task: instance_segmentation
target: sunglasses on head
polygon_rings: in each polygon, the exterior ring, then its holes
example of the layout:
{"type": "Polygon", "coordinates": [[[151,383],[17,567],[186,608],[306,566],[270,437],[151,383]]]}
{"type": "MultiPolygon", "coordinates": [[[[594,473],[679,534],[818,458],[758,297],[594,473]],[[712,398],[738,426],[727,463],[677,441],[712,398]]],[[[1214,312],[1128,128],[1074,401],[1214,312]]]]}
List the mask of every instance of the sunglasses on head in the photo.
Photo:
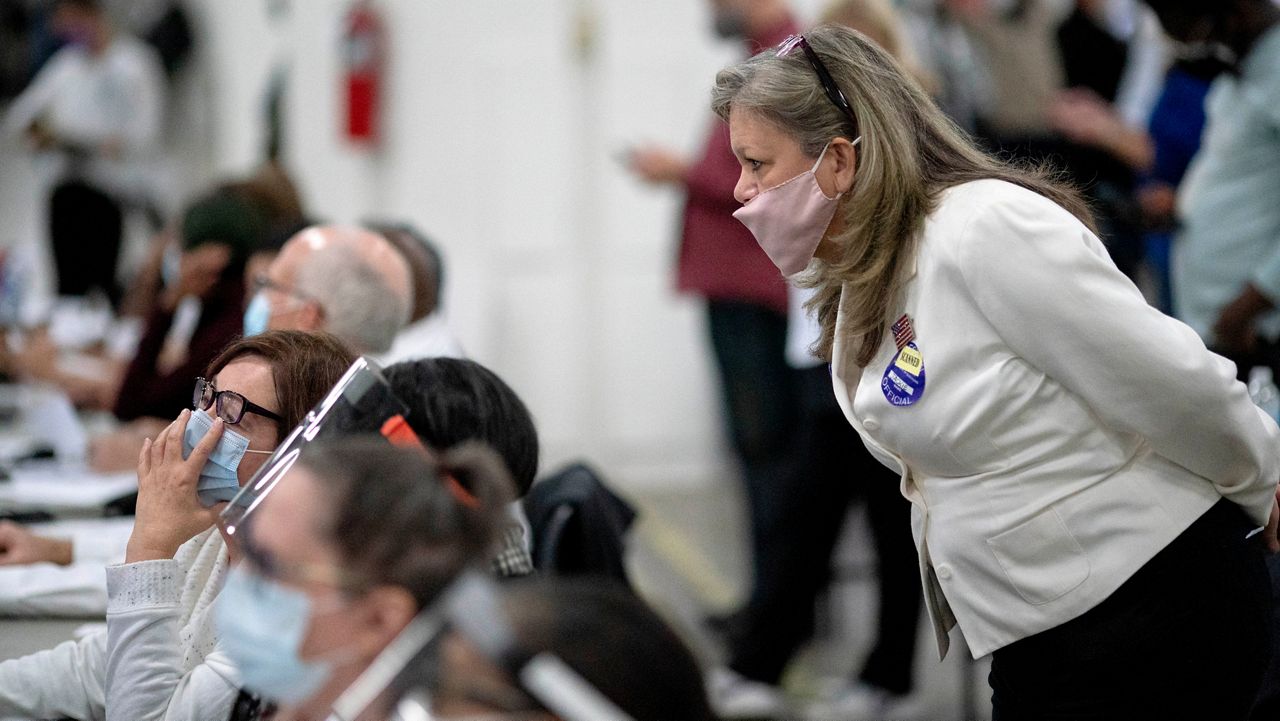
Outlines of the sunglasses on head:
{"type": "Polygon", "coordinates": [[[831,102],[850,119],[855,129],[859,127],[851,106],[845,96],[836,83],[834,78],[803,35],[795,33],[779,44],[775,56],[782,59],[792,53],[797,47],[801,49],[809,63],[815,72],[824,91],[831,102]]]}

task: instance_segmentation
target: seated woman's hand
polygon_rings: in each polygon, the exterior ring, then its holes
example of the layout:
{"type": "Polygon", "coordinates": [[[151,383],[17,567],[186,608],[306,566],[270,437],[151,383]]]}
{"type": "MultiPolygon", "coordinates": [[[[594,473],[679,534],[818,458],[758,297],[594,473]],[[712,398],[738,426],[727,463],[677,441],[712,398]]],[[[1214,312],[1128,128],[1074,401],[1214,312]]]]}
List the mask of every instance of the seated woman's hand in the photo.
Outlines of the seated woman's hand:
{"type": "Polygon", "coordinates": [[[135,524],[126,552],[126,563],[172,558],[179,546],[214,524],[218,508],[206,508],[198,500],[197,485],[200,472],[222,435],[224,425],[221,419],[215,419],[211,428],[197,444],[185,461],[182,456],[182,438],[192,412],[185,410],[153,440],[145,440],[138,459],[139,491],[135,524]]]}
{"type": "Polygon", "coordinates": [[[72,543],[68,540],[44,537],[33,533],[21,525],[8,521],[0,521],[0,566],[9,565],[19,565],[43,562],[55,563],[61,565],[69,565],[72,560],[72,543]]]}

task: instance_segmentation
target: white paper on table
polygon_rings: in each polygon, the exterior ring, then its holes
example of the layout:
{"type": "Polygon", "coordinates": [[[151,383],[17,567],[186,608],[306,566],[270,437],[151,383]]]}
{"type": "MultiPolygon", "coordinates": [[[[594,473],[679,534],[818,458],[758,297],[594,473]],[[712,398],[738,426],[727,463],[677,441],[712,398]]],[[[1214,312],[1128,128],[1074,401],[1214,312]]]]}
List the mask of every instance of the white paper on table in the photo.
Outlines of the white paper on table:
{"type": "Polygon", "coordinates": [[[51,447],[60,460],[81,460],[85,458],[88,446],[88,438],[83,426],[66,394],[51,388],[32,388],[22,414],[22,425],[27,434],[51,447]]]}
{"type": "Polygon", "coordinates": [[[20,467],[12,471],[10,481],[0,483],[0,509],[64,511],[93,511],[101,509],[107,503],[137,490],[136,471],[107,474],[94,473],[82,467],[68,467],[56,464],[28,467],[20,467]]]}

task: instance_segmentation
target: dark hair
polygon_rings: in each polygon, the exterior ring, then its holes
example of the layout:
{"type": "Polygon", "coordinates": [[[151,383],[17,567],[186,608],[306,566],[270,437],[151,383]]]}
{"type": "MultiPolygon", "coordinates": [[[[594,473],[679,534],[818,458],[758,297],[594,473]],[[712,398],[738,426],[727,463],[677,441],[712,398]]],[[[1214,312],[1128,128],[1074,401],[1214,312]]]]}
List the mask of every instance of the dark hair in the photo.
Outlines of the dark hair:
{"type": "MultiPolygon", "coordinates": [[[[716,717],[709,706],[699,667],[688,648],[662,619],[635,595],[623,588],[595,579],[531,578],[511,581],[497,586],[501,604],[516,640],[517,654],[529,659],[540,653],[550,653],[566,664],[635,721],[710,721],[716,717]]],[[[522,688],[530,707],[545,707],[522,688]]],[[[519,688],[511,668],[503,668],[514,689],[519,688]]]]}
{"type": "Polygon", "coordinates": [[[230,250],[230,259],[223,273],[224,277],[232,274],[241,279],[247,259],[261,248],[265,242],[268,227],[267,220],[261,210],[239,186],[229,183],[219,186],[193,200],[183,212],[181,227],[181,242],[183,250],[190,250],[207,243],[222,244],[230,250]]]}
{"type": "Polygon", "coordinates": [[[421,609],[431,603],[462,569],[486,562],[505,516],[503,508],[512,496],[510,481],[494,453],[476,442],[443,453],[435,463],[419,450],[393,447],[379,436],[368,434],[334,439],[308,448],[298,461],[312,473],[328,493],[331,510],[320,529],[340,553],[344,567],[360,582],[371,585],[395,585],[410,591],[421,609]],[[458,484],[466,488],[469,498],[457,489],[458,484]]]}
{"type": "Polygon", "coordinates": [[[394,392],[410,408],[405,420],[421,439],[432,448],[445,450],[468,440],[482,441],[498,453],[511,476],[520,497],[526,494],[537,472],[539,448],[536,428],[527,408],[515,392],[493,372],[471,360],[451,358],[427,358],[398,363],[386,368],[384,373],[394,392]]]}
{"type": "Polygon", "coordinates": [[[212,378],[228,364],[246,356],[258,356],[271,366],[272,379],[280,406],[277,411],[283,420],[277,421],[278,439],[283,439],[325,395],[337,382],[357,357],[340,339],[330,333],[276,330],[234,340],[210,363],[205,378],[212,378]]]}
{"type": "Polygon", "coordinates": [[[433,312],[439,305],[443,286],[444,270],[442,257],[437,247],[422,233],[410,224],[374,221],[369,221],[365,226],[383,236],[404,257],[410,269],[415,298],[410,320],[418,320],[433,312]]]}

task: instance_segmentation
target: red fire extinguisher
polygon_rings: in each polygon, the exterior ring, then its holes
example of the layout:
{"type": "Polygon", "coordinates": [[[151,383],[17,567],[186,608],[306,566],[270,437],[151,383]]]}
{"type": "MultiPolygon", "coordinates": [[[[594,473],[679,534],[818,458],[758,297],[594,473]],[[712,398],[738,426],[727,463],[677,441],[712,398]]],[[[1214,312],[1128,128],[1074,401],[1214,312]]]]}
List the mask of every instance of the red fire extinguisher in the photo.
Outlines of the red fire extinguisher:
{"type": "Polygon", "coordinates": [[[377,142],[381,79],[385,44],[383,25],[380,15],[367,0],[361,0],[352,6],[346,17],[343,38],[343,55],[345,74],[346,134],[350,140],[363,144],[372,144],[377,142]]]}

